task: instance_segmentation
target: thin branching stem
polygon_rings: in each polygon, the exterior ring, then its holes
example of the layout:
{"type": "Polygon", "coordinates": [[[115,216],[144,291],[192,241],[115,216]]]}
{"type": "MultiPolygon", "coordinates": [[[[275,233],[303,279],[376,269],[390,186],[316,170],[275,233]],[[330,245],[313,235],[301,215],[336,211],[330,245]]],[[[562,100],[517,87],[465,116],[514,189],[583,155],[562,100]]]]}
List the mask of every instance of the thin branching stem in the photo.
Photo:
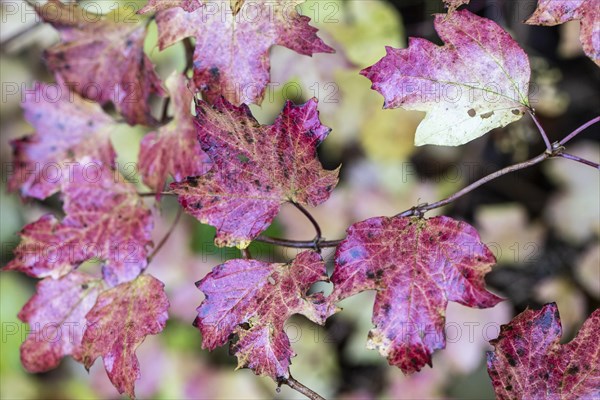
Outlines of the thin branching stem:
{"type": "MultiPolygon", "coordinates": [[[[285,239],[272,237],[264,235],[260,235],[254,240],[256,241],[269,244],[292,248],[309,249],[315,249],[315,241],[313,240],[306,241],[294,240],[285,239]]],[[[324,248],[337,247],[341,243],[343,239],[336,240],[323,240],[318,243],[318,248],[324,248]]]]}
{"type": "Polygon", "coordinates": [[[552,151],[552,145],[545,131],[539,121],[535,115],[535,110],[531,109],[530,108],[529,113],[537,127],[540,133],[548,151],[552,151]]]}
{"type": "MultiPolygon", "coordinates": [[[[595,168],[600,170],[599,164],[565,152],[562,145],[588,127],[599,121],[600,117],[597,117],[578,128],[562,140],[553,144],[543,153],[531,159],[504,168],[481,178],[448,197],[433,203],[425,203],[411,208],[396,215],[398,217],[421,216],[426,212],[449,204],[479,187],[495,179],[510,173],[536,165],[547,159],[560,157],[581,163],[595,168]]],[[[330,240],[323,240],[321,228],[315,218],[304,207],[297,203],[291,203],[307,217],[315,229],[316,233],[316,237],[312,240],[292,240],[261,235],[256,238],[255,241],[284,247],[303,249],[314,249],[318,251],[323,248],[337,247],[344,239],[330,240]]],[[[532,112],[530,114],[538,126],[546,144],[550,143],[543,129],[532,112]]],[[[157,193],[140,193],[140,196],[155,196],[157,193]]],[[[161,195],[176,195],[172,192],[162,192],[161,195]]],[[[249,256],[248,253],[243,253],[243,257],[249,256]]]]}
{"type": "Polygon", "coordinates": [[[600,122],[600,116],[598,116],[593,119],[582,125],[578,128],[576,129],[559,142],[560,146],[565,144],[590,126],[596,123],[600,122]]]}
{"type": "Polygon", "coordinates": [[[247,248],[243,248],[245,249],[241,249],[242,258],[247,260],[252,259],[252,257],[249,249],[247,248]]]}
{"type": "Polygon", "coordinates": [[[578,162],[592,167],[598,169],[600,169],[600,165],[594,162],[588,160],[568,153],[563,152],[558,155],[561,157],[578,162]]]}
{"type": "Polygon", "coordinates": [[[322,239],[322,232],[320,227],[317,221],[316,220],[308,210],[300,204],[295,202],[292,202],[293,205],[306,216],[313,226],[316,232],[316,236],[315,241],[318,241],[317,242],[322,239]]]}
{"type": "Polygon", "coordinates": [[[530,167],[539,163],[553,156],[552,153],[546,151],[536,157],[526,161],[506,167],[500,170],[490,174],[474,182],[450,196],[434,203],[414,207],[396,215],[399,216],[416,216],[421,215],[425,212],[434,209],[442,207],[454,201],[482,185],[491,181],[499,177],[515,171],[530,167]]]}
{"type": "Polygon", "coordinates": [[[304,385],[296,380],[290,375],[287,379],[283,379],[279,380],[279,384],[284,384],[304,395],[308,398],[312,400],[325,400],[325,398],[320,395],[304,385]]]}
{"type": "Polygon", "coordinates": [[[141,197],[156,197],[157,195],[166,196],[175,196],[177,195],[173,192],[167,191],[162,191],[164,192],[155,193],[157,192],[145,193],[139,193],[138,191],[138,195],[141,197]]]}
{"type": "Polygon", "coordinates": [[[178,208],[176,216],[171,226],[165,235],[158,244],[148,258],[148,263],[150,263],[155,255],[158,253],[168,240],[178,223],[181,217],[183,209],[181,207],[179,208],[178,208]]]}

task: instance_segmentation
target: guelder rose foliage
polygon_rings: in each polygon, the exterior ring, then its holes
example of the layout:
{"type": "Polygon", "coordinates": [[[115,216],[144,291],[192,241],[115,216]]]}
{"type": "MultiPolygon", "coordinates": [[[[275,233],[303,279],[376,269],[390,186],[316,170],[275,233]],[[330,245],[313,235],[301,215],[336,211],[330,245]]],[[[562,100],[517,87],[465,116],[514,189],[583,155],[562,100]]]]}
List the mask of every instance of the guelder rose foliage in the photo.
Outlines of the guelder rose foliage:
{"type": "Polygon", "coordinates": [[[331,279],[335,286],[333,297],[339,300],[366,290],[377,290],[373,314],[374,329],[369,332],[368,347],[378,350],[391,364],[399,367],[406,373],[418,371],[426,364],[431,365],[431,356],[434,351],[445,347],[445,339],[443,331],[445,324],[445,312],[448,301],[455,301],[468,306],[482,308],[491,307],[503,300],[485,290],[484,277],[496,260],[488,248],[483,244],[474,228],[467,224],[447,217],[437,217],[427,220],[417,217],[397,217],[393,218],[377,217],[353,225],[349,228],[347,237],[338,248],[335,259],[336,268],[331,279]]]}
{"type": "Polygon", "coordinates": [[[376,64],[360,72],[373,82],[373,88],[384,96],[386,108],[402,107],[409,110],[427,111],[426,117],[417,128],[415,144],[461,145],[479,137],[495,128],[504,126],[521,118],[528,107],[528,86],[530,75],[529,61],[526,54],[510,36],[499,26],[487,19],[476,16],[465,10],[435,16],[435,26],[439,35],[445,42],[444,47],[420,38],[410,38],[408,49],[385,48],[388,54],[376,64]]]}
{"type": "Polygon", "coordinates": [[[163,49],[186,37],[194,37],[196,41],[193,59],[194,80],[196,85],[212,103],[221,95],[225,96],[228,101],[236,105],[243,103],[261,103],[269,79],[269,49],[275,45],[284,46],[303,55],[326,52],[330,53],[334,51],[316,36],[317,29],[309,25],[309,18],[297,13],[296,8],[304,0],[281,0],[236,2],[242,4],[236,15],[229,10],[230,2],[221,0],[213,1],[205,0],[203,6],[190,13],[178,8],[172,8],[158,13],[156,17],[159,31],[159,46],[163,49]]]}
{"type": "Polygon", "coordinates": [[[490,342],[494,347],[494,352],[488,352],[488,370],[498,399],[530,398],[543,399],[594,399],[600,397],[600,368],[598,364],[600,352],[600,310],[596,310],[583,325],[574,339],[568,343],[561,344],[562,329],[558,309],[555,303],[545,305],[541,310],[527,310],[517,316],[507,325],[503,325],[499,337],[490,342]]]}
{"type": "Polygon", "coordinates": [[[206,174],[198,177],[190,177],[185,181],[171,185],[185,210],[200,220],[217,228],[215,243],[219,246],[236,246],[245,249],[252,240],[268,227],[277,214],[282,203],[291,202],[316,206],[327,200],[338,179],[338,171],[328,171],[323,169],[316,156],[316,148],[329,134],[330,129],[319,122],[316,98],[303,105],[297,106],[288,101],[282,112],[272,126],[262,126],[254,119],[246,105],[237,107],[220,98],[211,106],[204,102],[198,104],[197,111],[198,139],[202,148],[214,164],[214,168],[206,174]]]}
{"type": "MultiPolygon", "coordinates": [[[[320,122],[316,97],[298,105],[288,101],[271,126],[258,124],[247,104],[261,102],[269,79],[269,50],[282,45],[304,56],[334,51],[317,36],[317,29],[295,8],[302,0],[284,1],[151,0],[125,22],[121,8],[93,18],[80,6],[53,0],[35,7],[41,18],[59,32],[60,42],[45,51],[45,62],[58,83],[35,83],[34,97],[23,101],[24,114],[36,133],[12,142],[15,166],[7,186],[25,199],[44,199],[58,192],[65,216],[45,215],[20,230],[21,241],[7,267],[40,279],[35,293],[18,315],[31,329],[21,348],[22,365],[31,373],[54,369],[68,354],[88,368],[101,357],[107,374],[117,391],[134,398],[140,367],[135,351],[147,336],[160,333],[167,324],[169,303],[163,284],[145,270],[171,231],[156,245],[151,241],[154,220],[149,202],[158,206],[165,195],[176,195],[182,210],[216,229],[215,245],[241,248],[244,257],[223,262],[196,283],[205,296],[194,323],[202,335],[202,347],[212,350],[229,342],[239,365],[291,387],[313,399],[322,398],[291,377],[290,366],[294,351],[283,326],[288,318],[297,313],[320,325],[340,310],[336,303],[365,290],[377,290],[367,345],[407,374],[432,364],[432,353],[445,347],[445,313],[449,300],[477,308],[492,307],[503,299],[485,289],[485,277],[496,261],[472,225],[444,216],[425,219],[423,213],[443,206],[496,177],[562,155],[566,142],[599,119],[591,121],[553,145],[539,128],[548,148],[540,156],[491,174],[439,202],[421,204],[391,217],[376,217],[354,223],[342,240],[324,240],[318,223],[303,206],[316,207],[327,200],[338,182],[339,169],[325,170],[317,157],[317,149],[331,131],[320,122]],[[140,142],[139,173],[147,189],[126,180],[117,169],[111,136],[120,121],[143,126],[147,133],[140,142]],[[305,241],[273,238],[263,235],[285,202],[294,205],[314,225],[316,237],[305,241]],[[144,50],[149,25],[158,27],[157,52],[175,44],[186,50],[187,63],[183,71],[168,71],[164,83],[144,50]],[[255,240],[305,250],[283,263],[254,260],[247,247],[255,240]],[[330,282],[321,251],[324,247],[336,247],[330,296],[313,290],[316,282],[330,282]],[[162,101],[162,117],[157,119],[153,99],[162,101]],[[48,340],[45,331],[51,325],[60,340],[48,340]],[[85,272],[77,269],[91,260],[85,272]]],[[[407,49],[388,48],[385,57],[361,72],[385,98],[385,107],[426,111],[426,116],[417,129],[415,144],[461,145],[534,112],[529,103],[530,61],[515,40],[496,23],[458,8],[469,0],[447,0],[448,13],[435,15],[435,28],[444,44],[439,46],[421,38],[411,38],[407,49]]],[[[560,345],[561,327],[556,305],[550,304],[538,311],[527,310],[505,325],[488,356],[488,370],[498,398],[572,399],[599,397],[598,342],[600,312],[595,310],[572,342],[560,345]]],[[[542,1],[527,23],[550,25],[576,19],[581,21],[581,40],[586,54],[598,64],[598,0],[542,1]]]]}
{"type": "Polygon", "coordinates": [[[117,125],[113,118],[104,112],[99,104],[87,101],[76,94],[70,92],[68,87],[61,82],[57,86],[36,82],[34,86],[35,94],[24,99],[23,106],[25,119],[34,127],[35,133],[26,137],[11,141],[16,166],[8,182],[9,190],[19,190],[22,196],[43,199],[59,191],[64,168],[77,163],[80,157],[88,157],[99,161],[108,166],[114,166],[116,155],[109,136],[117,125]]]}
{"type": "Polygon", "coordinates": [[[238,338],[233,347],[233,352],[238,359],[238,367],[250,367],[258,374],[270,376],[274,379],[289,377],[290,357],[294,356],[287,334],[283,330],[285,321],[294,314],[301,314],[314,322],[322,325],[328,317],[335,312],[335,307],[325,299],[322,293],[306,294],[313,283],[328,280],[324,263],[320,255],[314,252],[307,251],[300,254],[289,264],[273,264],[252,260],[231,260],[214,268],[204,279],[197,283],[198,288],[204,292],[206,299],[198,309],[198,316],[194,324],[202,331],[203,347],[211,350],[226,343],[231,334],[236,334],[238,338]]]}

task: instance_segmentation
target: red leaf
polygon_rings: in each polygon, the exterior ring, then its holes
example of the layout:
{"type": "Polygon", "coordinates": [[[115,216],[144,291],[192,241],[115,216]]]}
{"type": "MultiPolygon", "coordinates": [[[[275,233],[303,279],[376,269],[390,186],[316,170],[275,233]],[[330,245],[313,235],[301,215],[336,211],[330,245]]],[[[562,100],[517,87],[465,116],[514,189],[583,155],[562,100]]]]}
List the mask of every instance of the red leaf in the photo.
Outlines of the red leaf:
{"type": "Polygon", "coordinates": [[[387,357],[390,364],[398,366],[406,373],[418,371],[426,364],[431,365],[431,355],[434,351],[445,347],[444,327],[446,306],[449,300],[468,306],[482,308],[491,307],[502,300],[485,290],[484,276],[495,262],[495,258],[488,248],[483,244],[474,228],[467,224],[447,217],[435,217],[427,220],[414,217],[376,217],[354,224],[348,230],[348,236],[337,249],[335,270],[332,277],[335,287],[332,297],[340,300],[366,290],[377,290],[373,314],[374,329],[369,332],[368,347],[387,357]]]}
{"type": "Polygon", "coordinates": [[[187,12],[191,12],[197,10],[201,5],[200,0],[148,0],[148,4],[138,11],[139,14],[148,13],[146,12],[162,11],[171,8],[176,7],[180,7],[187,12]]]}
{"type": "Polygon", "coordinates": [[[237,246],[243,249],[272,222],[283,202],[294,202],[316,206],[328,198],[332,189],[337,183],[338,170],[328,171],[323,169],[316,156],[316,148],[329,133],[329,129],[319,122],[316,98],[298,107],[288,102],[273,125],[261,126],[252,116],[247,105],[236,107],[221,99],[212,107],[202,101],[197,108],[198,137],[202,147],[214,164],[213,169],[205,175],[171,185],[183,207],[202,222],[218,227],[215,242],[218,246],[237,246]]]}
{"type": "Polygon", "coordinates": [[[145,184],[157,192],[163,191],[168,174],[172,175],[175,181],[180,181],[189,176],[196,176],[205,173],[210,167],[210,160],[202,150],[197,139],[196,127],[191,112],[191,106],[193,99],[193,94],[187,86],[187,80],[183,75],[173,74],[166,80],[166,85],[171,97],[174,108],[174,120],[160,128],[157,132],[151,132],[142,139],[139,157],[139,168],[145,184]]]}
{"type": "Polygon", "coordinates": [[[322,293],[305,295],[313,283],[327,280],[325,266],[320,256],[316,252],[307,251],[299,254],[291,264],[274,264],[253,260],[234,259],[218,266],[197,284],[198,288],[204,292],[206,298],[198,309],[198,316],[194,324],[202,331],[203,347],[211,350],[226,343],[231,334],[237,335],[239,339],[232,347],[238,359],[238,368],[247,367],[253,369],[256,374],[269,376],[275,379],[289,376],[290,359],[294,354],[290,345],[289,339],[283,330],[284,323],[292,314],[302,314],[317,324],[323,324],[327,317],[335,313],[335,307],[326,301],[322,293]]]}
{"type": "Polygon", "coordinates": [[[537,8],[533,14],[525,23],[532,25],[537,25],[552,26],[575,20],[579,20],[581,24],[580,33],[580,40],[585,54],[593,60],[600,67],[600,3],[596,0],[539,0],[537,8]]]}
{"type": "Polygon", "coordinates": [[[88,156],[110,166],[114,166],[115,153],[110,140],[110,134],[116,124],[114,120],[104,112],[98,104],[85,100],[77,94],[71,93],[63,83],[47,84],[35,82],[35,92],[27,95],[23,104],[26,119],[36,130],[35,134],[10,142],[14,150],[14,170],[10,176],[8,184],[9,190],[19,190],[22,196],[43,199],[55,193],[60,189],[62,170],[67,162],[72,162],[81,157],[88,156]]]}
{"type": "Polygon", "coordinates": [[[98,298],[96,304],[86,316],[88,326],[84,334],[80,351],[74,354],[74,358],[83,363],[88,370],[97,358],[101,356],[109,378],[119,392],[134,397],[134,383],[140,376],[140,368],[135,352],[136,348],[141,344],[147,335],[154,335],[160,333],[165,327],[168,315],[169,302],[165,293],[163,283],[150,275],[143,274],[134,280],[115,287],[102,293],[98,298]]]}
{"type": "Polygon", "coordinates": [[[415,144],[460,145],[479,137],[492,129],[504,126],[519,119],[528,108],[528,89],[530,74],[529,62],[526,54],[512,38],[498,25],[492,21],[475,15],[464,9],[450,14],[436,14],[435,27],[441,39],[447,43],[442,47],[421,38],[410,38],[408,49],[395,49],[387,47],[387,55],[374,65],[365,69],[361,73],[373,82],[372,88],[381,93],[385,99],[384,108],[402,108],[427,112],[425,118],[417,128],[415,144]]]}
{"type": "Polygon", "coordinates": [[[22,240],[15,250],[15,257],[6,268],[10,270],[17,270],[38,278],[51,276],[57,278],[78,267],[82,262],[95,258],[104,261],[103,268],[104,279],[112,285],[135,278],[147,264],[147,255],[151,242],[151,232],[153,225],[151,214],[137,194],[134,186],[128,183],[116,172],[100,165],[84,161],[73,168],[65,179],[63,190],[64,210],[67,216],[60,222],[52,215],[45,215],[37,221],[25,226],[20,233],[22,240]]]}
{"type": "Polygon", "coordinates": [[[583,325],[575,339],[564,345],[560,344],[562,331],[560,319],[556,303],[545,304],[541,310],[527,310],[518,315],[507,325],[502,325],[499,337],[489,342],[494,346],[494,351],[487,353],[488,370],[498,399],[585,399],[596,399],[600,397],[600,370],[598,364],[600,349],[600,341],[598,337],[600,330],[600,309],[596,309],[583,325]]]}
{"type": "Polygon", "coordinates": [[[75,271],[59,279],[46,278],[38,283],[36,293],[27,303],[19,313],[19,318],[30,325],[30,333],[21,347],[21,359],[24,366],[29,372],[44,372],[57,367],[63,356],[70,355],[76,352],[81,343],[85,324],[85,316],[95,303],[98,295],[102,288],[101,280],[86,274],[75,271]]]}
{"type": "Polygon", "coordinates": [[[150,111],[149,98],[151,94],[164,95],[159,78],[150,60],[144,53],[143,48],[146,31],[146,24],[136,19],[118,23],[106,18],[94,15],[76,5],[66,5],[57,0],[49,0],[45,5],[36,8],[37,12],[46,22],[50,23],[59,31],[62,42],[46,50],[46,61],[50,69],[59,75],[80,94],[102,104],[113,102],[118,110],[129,124],[146,124],[151,125],[156,122],[150,111]]]}
{"type": "Polygon", "coordinates": [[[330,53],[334,51],[316,36],[317,29],[309,25],[310,18],[298,14],[294,7],[303,0],[276,0],[269,2],[244,2],[236,15],[231,12],[229,1],[205,1],[204,5],[192,13],[187,13],[177,7],[158,13],[156,19],[159,31],[159,47],[163,49],[186,37],[196,37],[194,57],[194,82],[208,100],[212,103],[221,95],[233,104],[252,103],[261,103],[269,77],[269,49],[275,45],[281,45],[305,55],[322,52],[330,53]]]}

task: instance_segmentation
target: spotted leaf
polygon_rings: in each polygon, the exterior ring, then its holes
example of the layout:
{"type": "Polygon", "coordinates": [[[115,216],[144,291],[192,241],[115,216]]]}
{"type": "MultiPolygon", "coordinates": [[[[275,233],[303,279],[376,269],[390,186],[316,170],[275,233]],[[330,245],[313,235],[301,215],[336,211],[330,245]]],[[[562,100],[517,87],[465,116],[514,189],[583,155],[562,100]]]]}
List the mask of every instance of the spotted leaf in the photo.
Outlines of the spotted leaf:
{"type": "Polygon", "coordinates": [[[196,41],[194,56],[194,81],[197,88],[202,91],[205,98],[212,102],[220,96],[235,104],[261,103],[269,77],[269,49],[275,45],[281,45],[304,55],[323,52],[330,53],[334,51],[316,36],[317,29],[309,25],[310,18],[298,14],[295,7],[304,0],[278,0],[266,2],[240,1],[235,2],[206,0],[203,6],[190,14],[179,8],[174,8],[158,13],[156,19],[159,31],[159,47],[163,49],[187,37],[194,37],[196,41]]]}
{"type": "Polygon", "coordinates": [[[449,300],[468,306],[482,308],[495,306],[501,299],[485,290],[484,277],[495,262],[493,254],[481,241],[475,229],[468,224],[445,217],[426,219],[415,217],[376,217],[354,224],[348,230],[348,236],[338,247],[335,258],[335,269],[331,279],[335,286],[332,296],[335,300],[340,300],[366,290],[377,290],[372,320],[376,327],[369,332],[368,348],[377,349],[391,364],[400,367],[405,374],[418,371],[426,364],[431,365],[431,356],[434,351],[445,347],[445,311],[449,300]]]}
{"type": "Polygon", "coordinates": [[[47,277],[57,278],[71,271],[87,260],[97,259],[102,261],[104,279],[111,285],[133,279],[147,266],[147,254],[151,244],[151,233],[153,222],[150,212],[138,195],[134,186],[126,182],[120,174],[98,163],[85,161],[64,172],[65,176],[62,188],[63,207],[66,215],[61,221],[49,214],[25,226],[20,233],[21,242],[14,251],[16,257],[5,267],[10,270],[17,270],[38,278],[47,277]]]}
{"type": "Polygon", "coordinates": [[[415,145],[429,144],[457,146],[475,139],[495,128],[502,127],[521,118],[524,112],[528,110],[528,88],[530,76],[530,67],[527,55],[505,30],[492,21],[475,15],[465,9],[448,14],[436,14],[435,27],[441,39],[446,42],[442,47],[422,38],[410,38],[408,49],[395,49],[387,47],[387,54],[374,65],[363,70],[361,74],[372,80],[372,88],[383,94],[385,108],[401,108],[428,112],[416,130],[415,145]]]}
{"type": "Polygon", "coordinates": [[[567,400],[600,398],[600,370],[598,361],[600,357],[600,309],[595,310],[583,325],[578,334],[570,343],[560,344],[562,329],[558,309],[555,303],[549,303],[539,310],[527,310],[518,315],[508,325],[503,325],[498,338],[490,341],[495,350],[487,353],[488,372],[492,380],[497,399],[501,400],[516,399],[567,400]]]}
{"type": "Polygon", "coordinates": [[[215,267],[207,276],[197,283],[198,288],[204,292],[206,298],[199,308],[195,324],[202,333],[203,347],[211,350],[226,343],[230,335],[237,335],[238,339],[231,348],[238,359],[238,368],[246,367],[254,370],[256,374],[269,376],[275,379],[289,377],[290,358],[294,355],[288,337],[284,331],[284,322],[293,314],[302,314],[315,323],[323,324],[327,317],[335,312],[335,307],[326,301],[322,293],[306,294],[313,283],[327,280],[324,262],[316,252],[307,251],[299,254],[290,264],[268,263],[255,260],[234,259],[215,267]]]}
{"type": "Polygon", "coordinates": [[[316,98],[303,105],[295,106],[289,101],[273,125],[265,126],[259,124],[252,116],[248,107],[244,105],[237,107],[220,98],[212,107],[203,101],[197,107],[198,138],[202,147],[213,163],[213,169],[204,175],[191,178],[171,186],[185,210],[200,220],[217,228],[215,243],[219,246],[235,246],[244,248],[272,222],[283,202],[293,202],[315,206],[325,201],[337,182],[338,171],[328,171],[323,169],[316,156],[316,147],[328,136],[329,130],[319,122],[316,98]]]}

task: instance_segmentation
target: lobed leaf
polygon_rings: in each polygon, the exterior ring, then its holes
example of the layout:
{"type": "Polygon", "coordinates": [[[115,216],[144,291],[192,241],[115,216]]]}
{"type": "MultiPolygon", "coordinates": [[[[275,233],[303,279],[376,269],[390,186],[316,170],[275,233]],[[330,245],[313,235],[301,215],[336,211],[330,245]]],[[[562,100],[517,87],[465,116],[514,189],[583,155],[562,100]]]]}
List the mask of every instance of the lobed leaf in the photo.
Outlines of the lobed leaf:
{"type": "Polygon", "coordinates": [[[230,102],[238,105],[244,103],[261,103],[269,80],[269,49],[275,45],[281,45],[304,55],[323,52],[330,53],[334,51],[316,36],[317,29],[308,24],[310,18],[297,13],[296,6],[304,0],[277,0],[266,2],[230,2],[214,0],[205,0],[203,6],[190,14],[179,8],[173,8],[157,13],[156,21],[159,29],[159,47],[163,49],[187,37],[194,37],[196,41],[194,56],[194,81],[197,88],[202,91],[205,99],[213,103],[222,95],[230,102]]]}
{"type": "Polygon", "coordinates": [[[322,293],[306,294],[313,283],[328,280],[325,265],[319,254],[309,251],[301,252],[290,264],[268,263],[254,260],[234,259],[217,266],[207,276],[197,283],[198,288],[203,291],[206,297],[198,309],[198,316],[194,323],[202,333],[203,347],[211,350],[226,343],[230,335],[237,335],[238,339],[232,346],[233,352],[238,357],[238,368],[246,367],[252,369],[256,374],[269,376],[275,380],[289,377],[290,358],[294,355],[288,337],[284,331],[284,322],[293,314],[302,314],[315,323],[321,324],[336,311],[335,307],[325,299],[322,293]]]}
{"type": "Polygon", "coordinates": [[[76,92],[101,104],[112,102],[129,124],[144,124],[151,125],[157,123],[151,114],[149,98],[151,94],[164,95],[160,80],[150,60],[144,53],[143,47],[146,33],[146,26],[141,20],[135,19],[119,23],[114,21],[118,16],[118,10],[113,19],[91,14],[77,5],[62,4],[59,0],[49,0],[45,5],[36,7],[36,11],[44,21],[52,24],[60,32],[61,42],[47,50],[45,56],[49,69],[60,76],[73,87],[76,92]]]}
{"type": "Polygon", "coordinates": [[[518,315],[508,325],[502,325],[499,337],[489,342],[494,346],[494,351],[487,353],[488,372],[492,380],[497,399],[559,399],[563,400],[578,399],[596,399],[600,397],[600,371],[598,361],[600,357],[600,309],[596,309],[583,325],[575,338],[567,344],[560,344],[562,330],[559,313],[555,302],[546,305],[540,310],[527,310],[518,315]]]}
{"type": "Polygon", "coordinates": [[[30,325],[30,332],[21,347],[21,360],[26,370],[30,372],[45,372],[57,367],[62,357],[76,353],[81,343],[86,323],[85,316],[93,307],[99,294],[103,287],[102,281],[90,275],[74,271],[59,279],[46,278],[38,283],[36,292],[19,313],[19,318],[30,325]]]}
{"type": "Polygon", "coordinates": [[[600,3],[596,0],[539,0],[536,9],[530,18],[524,22],[531,25],[537,25],[552,26],[575,20],[580,20],[580,40],[584,51],[587,56],[600,66],[600,3]]]}
{"type": "Polygon", "coordinates": [[[131,397],[135,397],[134,388],[134,383],[140,376],[139,363],[135,354],[135,350],[143,341],[147,335],[154,335],[159,333],[164,329],[168,316],[169,301],[164,291],[164,284],[151,275],[143,274],[132,281],[123,283],[100,294],[95,305],[86,316],[88,326],[84,334],[81,346],[78,352],[74,354],[74,358],[82,362],[88,370],[98,357],[102,357],[105,368],[110,380],[120,393],[125,393],[131,397]]]}
{"type": "Polygon", "coordinates": [[[116,127],[116,122],[97,104],[86,100],[71,91],[61,80],[56,84],[34,83],[34,93],[26,96],[23,105],[25,118],[35,129],[35,134],[11,141],[14,154],[14,169],[9,177],[8,186],[9,190],[19,190],[22,196],[44,199],[60,190],[62,171],[66,165],[86,156],[99,161],[108,166],[113,166],[116,155],[110,140],[111,131],[116,127]]]}
{"type": "Polygon", "coordinates": [[[166,86],[170,94],[174,108],[174,117],[172,121],[162,127],[156,132],[151,132],[144,137],[141,143],[139,158],[139,167],[144,183],[157,192],[163,191],[168,175],[172,175],[175,181],[181,181],[187,177],[201,175],[210,169],[210,160],[202,150],[197,139],[196,127],[191,112],[193,97],[191,90],[187,86],[188,80],[182,75],[174,73],[166,80],[166,86]]]}
{"type": "Polygon", "coordinates": [[[270,224],[277,214],[282,202],[294,202],[315,206],[325,201],[338,180],[338,170],[328,171],[323,169],[316,156],[316,148],[328,135],[329,129],[321,124],[318,117],[317,102],[315,98],[298,107],[288,102],[272,126],[262,126],[252,116],[248,107],[244,105],[237,107],[220,98],[212,107],[201,101],[197,107],[198,138],[201,146],[213,163],[213,169],[203,176],[189,178],[183,182],[171,184],[171,188],[179,196],[179,201],[186,211],[201,221],[217,228],[215,243],[219,246],[235,246],[244,248],[270,224]]]}
{"type": "Polygon", "coordinates": [[[360,73],[372,81],[372,88],[381,93],[385,99],[384,108],[401,108],[428,112],[416,130],[415,142],[417,146],[428,144],[457,146],[475,139],[495,128],[502,127],[519,119],[528,108],[528,88],[530,76],[529,62],[526,54],[505,30],[492,21],[475,15],[465,9],[448,14],[436,14],[434,27],[446,45],[440,46],[421,38],[410,38],[408,49],[395,49],[387,47],[387,55],[374,65],[365,69],[360,73]]]}
{"type": "Polygon", "coordinates": [[[67,171],[63,181],[62,194],[66,216],[60,222],[51,214],[42,216],[39,220],[25,226],[20,233],[22,240],[14,251],[16,257],[6,266],[7,270],[17,270],[37,278],[50,277],[57,278],[68,273],[85,261],[95,259],[103,260],[103,273],[105,281],[113,285],[133,279],[147,266],[147,256],[151,243],[151,232],[153,225],[152,215],[138,195],[134,186],[125,182],[119,173],[99,164],[86,160],[67,171]]]}
{"type": "Polygon", "coordinates": [[[481,241],[475,229],[466,223],[442,216],[429,219],[414,217],[376,217],[354,224],[349,228],[347,237],[338,247],[335,258],[335,269],[331,279],[334,284],[333,299],[338,301],[366,290],[377,290],[372,319],[375,326],[369,333],[368,348],[376,349],[389,360],[390,365],[396,365],[405,373],[417,372],[426,364],[431,365],[431,356],[434,351],[445,347],[445,311],[449,300],[471,307],[485,308],[495,306],[501,299],[485,290],[484,277],[495,262],[493,254],[481,241]]]}

